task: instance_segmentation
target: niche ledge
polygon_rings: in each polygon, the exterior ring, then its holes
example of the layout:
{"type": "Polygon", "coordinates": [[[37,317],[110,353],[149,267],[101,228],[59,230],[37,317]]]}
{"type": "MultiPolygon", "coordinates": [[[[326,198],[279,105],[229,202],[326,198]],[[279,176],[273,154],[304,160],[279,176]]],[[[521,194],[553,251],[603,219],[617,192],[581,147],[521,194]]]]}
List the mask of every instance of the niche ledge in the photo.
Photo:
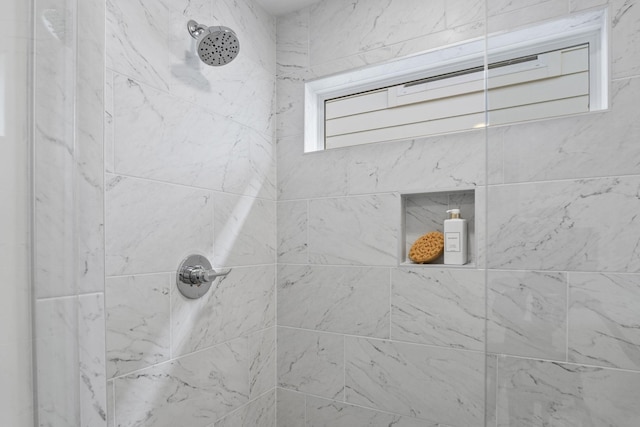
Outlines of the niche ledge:
{"type": "Polygon", "coordinates": [[[408,259],[408,253],[415,240],[424,234],[433,231],[443,232],[444,226],[444,220],[448,218],[446,210],[456,208],[460,209],[462,217],[468,221],[468,262],[464,265],[445,265],[449,268],[476,268],[477,252],[475,219],[476,193],[475,188],[448,190],[420,193],[401,194],[402,217],[401,232],[402,249],[399,258],[399,266],[418,267],[432,268],[445,266],[443,255],[430,264],[417,264],[408,259]]]}

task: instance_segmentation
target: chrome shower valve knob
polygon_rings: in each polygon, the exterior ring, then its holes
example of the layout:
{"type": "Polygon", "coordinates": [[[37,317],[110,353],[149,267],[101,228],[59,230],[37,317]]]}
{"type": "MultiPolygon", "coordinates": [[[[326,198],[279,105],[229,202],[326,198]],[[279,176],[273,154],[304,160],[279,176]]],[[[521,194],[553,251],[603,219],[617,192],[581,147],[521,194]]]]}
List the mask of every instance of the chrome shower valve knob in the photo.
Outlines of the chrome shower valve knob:
{"type": "Polygon", "coordinates": [[[200,255],[191,255],[182,261],[177,271],[177,284],[178,288],[183,295],[188,298],[193,299],[199,298],[205,294],[210,288],[212,283],[217,277],[226,276],[231,271],[230,269],[219,271],[212,269],[210,262],[204,257],[200,255]]]}

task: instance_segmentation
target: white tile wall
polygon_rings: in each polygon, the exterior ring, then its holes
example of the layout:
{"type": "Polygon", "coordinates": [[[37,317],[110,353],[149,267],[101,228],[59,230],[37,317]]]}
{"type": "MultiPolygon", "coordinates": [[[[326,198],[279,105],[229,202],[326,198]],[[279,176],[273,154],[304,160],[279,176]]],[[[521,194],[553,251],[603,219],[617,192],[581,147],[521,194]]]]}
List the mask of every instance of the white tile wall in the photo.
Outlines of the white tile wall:
{"type": "Polygon", "coordinates": [[[403,424],[466,426],[490,424],[501,426],[551,424],[631,425],[639,415],[630,397],[639,391],[632,312],[637,311],[638,229],[638,113],[636,106],[639,56],[636,43],[640,6],[636,0],[502,0],[442,2],[382,1],[352,2],[328,0],[278,19],[277,57],[278,215],[278,415],[278,426],[403,424]],[[595,7],[608,7],[612,38],[610,109],[600,112],[409,141],[376,144],[303,154],[303,85],[305,81],[499,31],[525,26],[595,7]],[[396,268],[399,212],[389,207],[394,193],[418,193],[476,187],[477,267],[490,267],[487,277],[479,270],[424,267],[396,268]],[[390,340],[378,341],[380,321],[386,322],[385,300],[368,274],[383,267],[391,270],[390,340]],[[345,373],[345,394],[341,394],[340,368],[345,373]],[[340,273],[344,270],[358,271],[356,278],[340,273]],[[344,367],[339,359],[344,340],[344,367]],[[484,356],[485,334],[490,355],[484,356]]]}
{"type": "Polygon", "coordinates": [[[107,151],[106,230],[107,265],[107,298],[109,375],[113,377],[114,399],[108,414],[114,425],[169,426],[275,425],[275,288],[276,228],[275,107],[275,20],[251,0],[226,1],[190,0],[133,3],[123,0],[107,0],[107,93],[107,151]],[[240,55],[225,67],[208,67],[198,60],[194,41],[185,28],[189,18],[204,24],[229,26],[239,35],[240,55]],[[191,252],[207,256],[215,268],[232,267],[230,275],[216,281],[203,299],[187,300],[176,289],[174,272],[180,261],[191,252]]]}

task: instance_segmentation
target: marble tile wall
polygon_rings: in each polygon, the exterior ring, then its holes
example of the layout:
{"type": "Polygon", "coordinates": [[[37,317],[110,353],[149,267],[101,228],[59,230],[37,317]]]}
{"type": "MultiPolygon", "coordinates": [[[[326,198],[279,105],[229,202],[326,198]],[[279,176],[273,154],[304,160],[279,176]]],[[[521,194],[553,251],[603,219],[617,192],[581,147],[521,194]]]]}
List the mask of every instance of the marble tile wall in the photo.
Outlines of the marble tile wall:
{"type": "Polygon", "coordinates": [[[106,0],[106,41],[107,45],[105,121],[105,193],[107,357],[109,426],[226,426],[275,425],[275,288],[276,224],[275,111],[275,19],[250,0],[174,0],[148,1],[106,0]],[[225,25],[237,32],[241,45],[240,56],[224,67],[207,67],[197,57],[194,41],[185,28],[190,18],[207,25],[225,25]],[[177,292],[175,270],[182,259],[191,253],[206,255],[215,267],[232,267],[230,275],[216,281],[204,298],[190,301],[177,292]]]}
{"type": "Polygon", "coordinates": [[[104,3],[100,0],[79,1],[71,0],[42,0],[34,3],[35,58],[33,62],[34,130],[33,152],[34,218],[33,276],[34,318],[35,375],[38,420],[41,425],[66,425],[105,426],[107,397],[105,365],[104,224],[103,117],[104,93],[104,3]]]}
{"type": "Polygon", "coordinates": [[[632,398],[640,392],[640,340],[636,333],[639,320],[639,216],[640,167],[638,145],[640,117],[635,106],[640,78],[639,30],[640,2],[633,0],[467,0],[458,2],[366,1],[327,0],[277,19],[277,242],[278,426],[405,425],[437,426],[634,425],[640,417],[632,398]],[[608,110],[588,114],[391,143],[375,144],[304,154],[304,81],[405,55],[598,7],[607,8],[610,21],[611,79],[608,110]],[[482,206],[476,205],[476,229],[489,233],[479,239],[477,268],[398,267],[400,214],[400,194],[475,188],[482,206]]]}

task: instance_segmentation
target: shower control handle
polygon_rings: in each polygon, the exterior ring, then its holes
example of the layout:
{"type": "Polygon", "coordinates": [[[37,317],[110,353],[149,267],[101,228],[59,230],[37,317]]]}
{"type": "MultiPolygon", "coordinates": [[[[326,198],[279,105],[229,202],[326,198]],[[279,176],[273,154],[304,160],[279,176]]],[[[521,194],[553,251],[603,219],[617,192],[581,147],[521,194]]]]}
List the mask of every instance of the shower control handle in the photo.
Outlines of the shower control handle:
{"type": "Polygon", "coordinates": [[[200,265],[194,266],[185,266],[182,271],[179,275],[181,281],[187,284],[191,284],[196,285],[203,284],[208,282],[212,282],[215,278],[229,274],[230,270],[226,270],[218,272],[212,269],[207,269],[200,265]]]}
{"type": "Polygon", "coordinates": [[[210,262],[203,256],[195,254],[188,257],[183,260],[178,268],[177,272],[176,283],[178,288],[182,295],[190,299],[196,299],[206,294],[211,287],[213,281],[218,277],[225,276],[230,273],[230,269],[215,271],[212,267],[210,262]]]}

